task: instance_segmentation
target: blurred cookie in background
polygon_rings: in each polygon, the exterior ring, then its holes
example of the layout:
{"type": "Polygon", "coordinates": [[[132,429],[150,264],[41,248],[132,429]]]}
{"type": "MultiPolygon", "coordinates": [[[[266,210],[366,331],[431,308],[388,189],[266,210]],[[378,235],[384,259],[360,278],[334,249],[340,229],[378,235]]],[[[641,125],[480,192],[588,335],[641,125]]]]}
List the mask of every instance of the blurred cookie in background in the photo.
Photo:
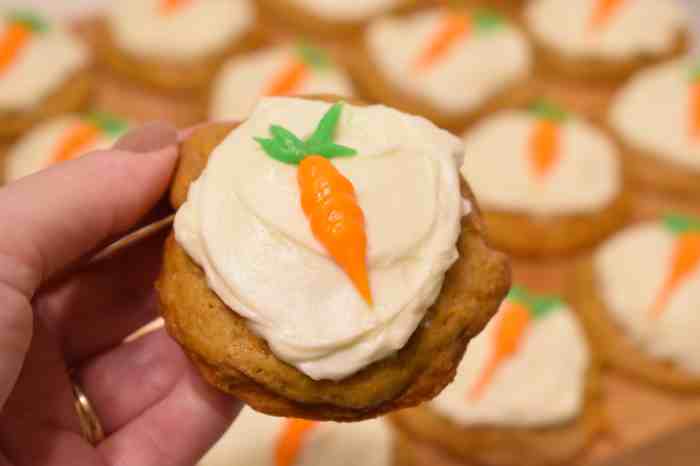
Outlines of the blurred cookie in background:
{"type": "Polygon", "coordinates": [[[38,125],[16,142],[8,151],[3,160],[3,177],[5,182],[10,182],[44,169],[52,165],[77,158],[93,150],[109,148],[128,130],[128,125],[125,121],[105,113],[92,113],[84,115],[71,114],[55,118],[38,125]]]}
{"type": "Polygon", "coordinates": [[[625,148],[626,161],[630,172],[640,187],[695,200],[700,199],[700,62],[683,59],[652,68],[638,74],[622,89],[614,100],[609,115],[610,126],[614,129],[625,148]]]}
{"type": "Polygon", "coordinates": [[[539,61],[545,73],[557,75],[576,80],[581,83],[589,84],[593,82],[618,84],[643,67],[676,57],[687,51],[689,40],[689,16],[675,0],[532,0],[525,9],[524,21],[535,44],[539,61]]]}
{"type": "MultiPolygon", "coordinates": [[[[604,415],[600,393],[599,369],[582,327],[570,307],[558,297],[534,293],[521,286],[515,286],[483,333],[473,340],[452,385],[448,386],[438,398],[423,406],[394,413],[391,417],[400,430],[415,441],[434,445],[469,465],[508,466],[541,466],[567,463],[585,449],[604,428],[604,415]]],[[[412,442],[402,442],[400,448],[412,449],[412,442]]]]}
{"type": "Polygon", "coordinates": [[[338,66],[331,55],[325,50],[305,41],[299,41],[266,48],[231,60],[224,68],[214,84],[211,98],[209,116],[212,121],[241,121],[245,119],[261,97],[276,96],[325,94],[350,97],[354,94],[352,82],[343,69],[338,66]]]}
{"type": "Polygon", "coordinates": [[[394,460],[393,434],[386,422],[382,418],[356,423],[339,424],[330,422],[324,423],[298,419],[278,418],[258,413],[246,407],[226,434],[200,462],[199,466],[350,466],[358,465],[367,466],[403,466],[394,460]]]}
{"type": "Polygon", "coordinates": [[[462,174],[472,187],[483,208],[488,237],[494,245],[517,256],[543,258],[577,252],[598,242],[624,224],[630,213],[630,196],[619,157],[619,151],[612,139],[585,119],[569,112],[551,102],[540,100],[525,109],[503,111],[483,120],[464,135],[466,156],[462,174]]]}
{"type": "Polygon", "coordinates": [[[533,66],[531,49],[524,35],[501,14],[493,10],[452,7],[427,9],[417,13],[380,18],[367,27],[363,43],[352,52],[351,65],[355,79],[363,92],[374,99],[408,112],[425,116],[440,126],[455,131],[461,131],[469,124],[489,112],[524,103],[532,97],[531,81],[533,66]]]}
{"type": "Polygon", "coordinates": [[[43,120],[84,107],[88,102],[92,86],[89,69],[92,63],[90,50],[59,21],[29,10],[6,10],[0,13],[0,139],[12,139],[43,120]]]}
{"type": "Polygon", "coordinates": [[[669,215],[662,219],[641,223],[626,229],[601,246],[592,258],[581,263],[573,284],[574,303],[590,329],[605,362],[612,367],[638,379],[663,388],[692,393],[700,393],[700,321],[698,310],[700,303],[700,218],[678,215],[669,215]]]}

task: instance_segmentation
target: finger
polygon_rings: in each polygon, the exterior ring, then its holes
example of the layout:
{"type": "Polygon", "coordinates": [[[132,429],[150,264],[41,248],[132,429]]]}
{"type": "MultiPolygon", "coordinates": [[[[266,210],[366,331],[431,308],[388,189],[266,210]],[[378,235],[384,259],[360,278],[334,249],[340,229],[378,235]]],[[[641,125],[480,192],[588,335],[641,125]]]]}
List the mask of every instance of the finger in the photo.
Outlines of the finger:
{"type": "Polygon", "coordinates": [[[0,255],[9,258],[25,271],[19,276],[11,270],[0,270],[0,281],[8,281],[16,288],[31,297],[41,282],[95,248],[107,239],[127,230],[149,211],[164,194],[172,174],[177,154],[175,130],[170,140],[164,141],[164,148],[145,154],[115,150],[97,152],[25,178],[0,190],[0,213],[4,224],[13,226],[4,230],[0,242],[0,255]],[[31,201],[31,208],[26,207],[31,201]]]}
{"type": "Polygon", "coordinates": [[[141,415],[148,409],[167,397],[189,368],[189,363],[175,342],[166,334],[165,330],[161,329],[125,344],[88,362],[79,372],[79,378],[87,395],[96,411],[106,433],[110,434],[120,429],[141,415]]]}
{"type": "Polygon", "coordinates": [[[42,290],[34,302],[35,311],[43,315],[61,343],[61,347],[67,361],[72,366],[92,356],[120,344],[126,337],[142,326],[156,318],[158,313],[158,301],[154,285],[160,270],[163,245],[167,232],[163,232],[155,236],[122,251],[116,256],[93,265],[89,268],[78,273],[61,283],[54,284],[51,288],[42,290]]]}
{"type": "Polygon", "coordinates": [[[239,402],[207,385],[190,365],[187,370],[168,396],[145,412],[138,418],[115,433],[100,445],[99,449],[110,464],[137,466],[189,466],[196,463],[224,433],[240,410],[241,406],[239,402]]]}

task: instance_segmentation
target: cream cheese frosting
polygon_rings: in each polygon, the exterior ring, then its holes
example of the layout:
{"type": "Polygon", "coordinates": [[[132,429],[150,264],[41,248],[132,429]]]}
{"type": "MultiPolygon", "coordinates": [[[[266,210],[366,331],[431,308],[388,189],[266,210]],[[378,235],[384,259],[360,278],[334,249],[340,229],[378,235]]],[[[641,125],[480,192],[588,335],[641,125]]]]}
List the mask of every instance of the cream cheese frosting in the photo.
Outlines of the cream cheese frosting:
{"type": "MultiPolygon", "coordinates": [[[[16,144],[9,149],[4,161],[4,177],[6,181],[13,181],[44,169],[55,163],[55,157],[62,149],[62,145],[76,128],[85,124],[85,118],[78,115],[66,115],[41,124],[22,137],[16,144]]],[[[117,139],[126,129],[125,125],[122,131],[110,132],[101,131],[71,154],[71,158],[78,157],[92,151],[111,147],[117,139]]]]}
{"type": "Polygon", "coordinates": [[[589,212],[599,210],[610,204],[619,194],[622,188],[621,171],[616,148],[603,133],[582,119],[572,117],[560,126],[560,143],[558,161],[554,162],[551,172],[541,179],[533,175],[531,164],[532,139],[540,120],[528,111],[511,110],[502,112],[483,121],[465,135],[465,160],[462,173],[485,208],[513,212],[521,212],[539,215],[559,215],[589,212]]]}
{"type": "Polygon", "coordinates": [[[627,229],[602,246],[595,256],[594,264],[599,290],[608,311],[629,337],[647,353],[660,360],[672,362],[683,369],[696,374],[700,373],[700,317],[697,311],[700,304],[700,267],[694,267],[672,292],[662,312],[658,317],[654,317],[652,310],[672,269],[678,236],[659,222],[649,222],[627,229]]]}
{"type": "Polygon", "coordinates": [[[330,105],[322,102],[280,97],[263,99],[247,121],[229,135],[213,153],[202,176],[192,184],[187,201],[178,211],[175,222],[175,237],[197,264],[204,268],[209,286],[231,308],[248,320],[249,327],[264,338],[278,357],[314,379],[340,380],[402,348],[440,292],[445,273],[458,258],[456,242],[460,234],[463,208],[458,171],[463,151],[459,140],[426,120],[381,106],[359,107],[346,104],[336,134],[336,143],[357,149],[358,156],[333,160],[333,165],[354,185],[358,202],[364,212],[367,241],[367,261],[374,305],[370,308],[312,233],[301,206],[295,166],[283,164],[267,156],[253,138],[267,136],[271,125],[281,125],[300,137],[310,135],[330,105]]]}
{"type": "MultiPolygon", "coordinates": [[[[239,121],[246,118],[260,98],[265,95],[276,78],[290,67],[300,63],[299,50],[301,46],[285,45],[262,50],[243,57],[234,59],[225,66],[214,85],[210,114],[212,120],[230,120],[239,121]]],[[[294,87],[291,92],[295,95],[328,94],[349,97],[353,96],[353,88],[350,80],[342,70],[329,62],[321,65],[305,64],[306,70],[305,74],[294,87]]]]}
{"type": "Polygon", "coordinates": [[[692,65],[690,60],[684,59],[658,66],[642,72],[630,80],[615,98],[610,113],[610,123],[628,145],[635,149],[650,152],[664,160],[700,172],[700,139],[693,137],[690,127],[692,113],[691,108],[691,84],[690,76],[692,65]]]}
{"type": "Polygon", "coordinates": [[[276,460],[276,453],[285,440],[285,431],[293,420],[268,416],[259,413],[245,407],[235,423],[224,436],[202,460],[198,466],[356,466],[392,466],[392,432],[384,419],[352,423],[313,423],[305,434],[298,449],[293,449],[289,458],[283,463],[276,460]]]}
{"type": "Polygon", "coordinates": [[[593,29],[591,23],[601,0],[534,0],[527,6],[526,19],[529,28],[539,41],[567,56],[577,58],[632,59],[640,56],[664,54],[672,50],[679,34],[687,28],[687,14],[675,0],[624,0],[598,28],[593,29]]]}
{"type": "Polygon", "coordinates": [[[566,422],[576,418],[581,412],[584,404],[586,387],[586,375],[591,363],[590,351],[581,327],[568,305],[562,303],[546,315],[531,321],[525,331],[516,354],[502,363],[478,399],[472,398],[471,393],[486,369],[495,347],[496,333],[508,303],[508,299],[483,332],[470,342],[468,354],[463,358],[454,382],[430,403],[431,408],[444,417],[463,427],[480,426],[492,426],[532,428],[545,427],[566,422]]]}
{"type": "MultiPolygon", "coordinates": [[[[88,66],[91,60],[88,48],[59,22],[34,15],[44,25],[45,29],[31,33],[25,44],[21,46],[14,60],[0,72],[0,110],[8,112],[23,111],[40,105],[44,99],[56,92],[72,78],[75,74],[88,66]]],[[[6,34],[12,26],[13,22],[6,13],[0,19],[0,37],[6,34]]]]}
{"type": "Polygon", "coordinates": [[[168,13],[162,11],[164,0],[124,0],[117,2],[112,2],[107,15],[107,19],[113,39],[120,48],[139,57],[177,61],[196,60],[220,53],[245,35],[254,25],[256,14],[250,0],[193,0],[168,13]]]}
{"type": "Polygon", "coordinates": [[[415,64],[442,25],[449,13],[447,9],[434,9],[402,17],[385,17],[374,22],[367,28],[366,43],[372,61],[390,84],[409,94],[423,99],[445,113],[456,114],[473,111],[491,98],[518,82],[529,78],[532,67],[532,52],[524,36],[514,27],[505,22],[480,33],[473,24],[469,33],[454,44],[440,60],[426,70],[417,70],[415,64]]]}
{"type": "Polygon", "coordinates": [[[291,3],[325,20],[339,22],[352,22],[365,20],[377,15],[388,11],[399,4],[402,0],[357,0],[349,1],[327,0],[287,0],[291,3]]]}

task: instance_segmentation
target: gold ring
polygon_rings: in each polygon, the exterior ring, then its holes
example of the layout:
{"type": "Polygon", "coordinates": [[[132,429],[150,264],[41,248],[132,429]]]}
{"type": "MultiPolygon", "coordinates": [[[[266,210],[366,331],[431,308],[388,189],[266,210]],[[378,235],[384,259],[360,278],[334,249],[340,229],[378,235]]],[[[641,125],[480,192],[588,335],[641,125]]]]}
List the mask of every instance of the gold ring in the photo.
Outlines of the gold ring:
{"type": "Polygon", "coordinates": [[[100,443],[105,438],[104,431],[98,417],[89,400],[81,387],[77,382],[73,381],[73,392],[75,397],[75,401],[74,405],[78,416],[82,433],[85,439],[94,446],[100,443]]]}

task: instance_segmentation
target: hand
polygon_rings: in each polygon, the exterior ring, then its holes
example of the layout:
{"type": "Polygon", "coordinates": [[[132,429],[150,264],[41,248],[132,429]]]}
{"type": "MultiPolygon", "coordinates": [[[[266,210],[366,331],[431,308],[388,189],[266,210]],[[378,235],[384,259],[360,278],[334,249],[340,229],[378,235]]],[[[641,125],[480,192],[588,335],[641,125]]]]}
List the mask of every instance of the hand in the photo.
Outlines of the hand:
{"type": "Polygon", "coordinates": [[[182,466],[194,464],[227,428],[239,409],[238,403],[204,384],[177,345],[161,330],[129,343],[121,344],[125,337],[157,316],[157,300],[153,286],[158,273],[164,234],[125,251],[120,255],[78,273],[68,274],[65,270],[142,222],[166,192],[177,158],[177,132],[167,125],[150,125],[122,139],[112,150],[98,152],[39,173],[0,189],[0,419],[0,466],[52,466],[75,465],[182,466]],[[71,376],[80,381],[108,436],[95,448],[83,438],[74,406],[71,376]]]}

